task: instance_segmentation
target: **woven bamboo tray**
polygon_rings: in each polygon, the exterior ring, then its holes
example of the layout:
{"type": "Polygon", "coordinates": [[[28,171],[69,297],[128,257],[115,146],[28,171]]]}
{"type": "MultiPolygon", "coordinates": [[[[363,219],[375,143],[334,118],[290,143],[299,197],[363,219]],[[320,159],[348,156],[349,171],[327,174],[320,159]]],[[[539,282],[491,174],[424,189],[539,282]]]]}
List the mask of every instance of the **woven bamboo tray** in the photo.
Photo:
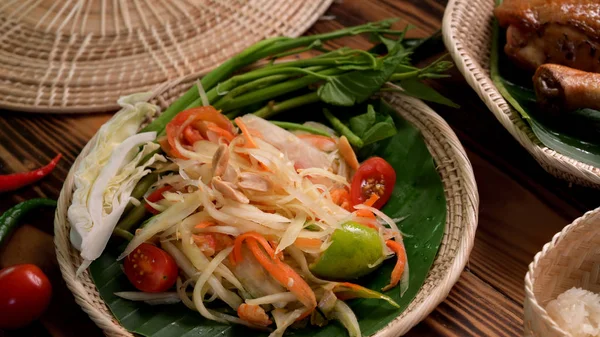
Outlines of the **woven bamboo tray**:
{"type": "Polygon", "coordinates": [[[151,90],[158,85],[185,75],[203,73],[263,38],[275,36],[299,36],[311,26],[325,11],[334,0],[132,0],[84,0],[72,1],[38,0],[33,1],[3,0],[0,5],[0,108],[32,112],[83,113],[118,110],[117,99],[123,95],[151,90]]]}
{"type": "Polygon", "coordinates": [[[600,169],[583,163],[561,154],[543,145],[533,133],[530,127],[501,95],[496,88],[490,77],[490,57],[492,34],[493,11],[495,0],[450,0],[446,8],[443,20],[443,35],[445,44],[460,71],[471,86],[500,122],[513,136],[539,163],[546,171],[559,178],[575,183],[592,187],[600,188],[600,169]]]}
{"type": "Polygon", "coordinates": [[[524,321],[526,337],[570,337],[571,335],[563,331],[549,316],[545,309],[547,303],[565,291],[573,287],[579,287],[593,292],[600,293],[600,207],[583,215],[554,236],[551,242],[547,243],[534,259],[525,278],[525,291],[526,295],[524,304],[525,314],[524,321]]]}
{"type": "MultiPolygon", "coordinates": [[[[396,319],[375,335],[379,336],[397,336],[405,333],[424,318],[441,302],[445,299],[453,285],[458,279],[467,261],[472,248],[477,225],[479,197],[471,165],[460,143],[454,133],[445,121],[420,100],[394,93],[385,95],[385,99],[394,107],[399,114],[420,130],[434,159],[443,182],[447,204],[447,218],[444,236],[437,256],[424,284],[415,298],[406,310],[396,319]]],[[[78,278],[74,274],[82,261],[78,252],[71,245],[69,238],[70,225],[67,219],[67,210],[72,198],[74,186],[73,170],[88,153],[96,138],[95,136],[86,146],[76,160],[69,173],[60,194],[55,220],[55,241],[57,257],[63,277],[79,305],[104,332],[108,336],[133,336],[115,320],[101,298],[87,271],[78,278]]],[[[154,101],[164,107],[184,90],[190,86],[189,80],[177,83],[172,83],[157,89],[158,95],[154,101]]]]}

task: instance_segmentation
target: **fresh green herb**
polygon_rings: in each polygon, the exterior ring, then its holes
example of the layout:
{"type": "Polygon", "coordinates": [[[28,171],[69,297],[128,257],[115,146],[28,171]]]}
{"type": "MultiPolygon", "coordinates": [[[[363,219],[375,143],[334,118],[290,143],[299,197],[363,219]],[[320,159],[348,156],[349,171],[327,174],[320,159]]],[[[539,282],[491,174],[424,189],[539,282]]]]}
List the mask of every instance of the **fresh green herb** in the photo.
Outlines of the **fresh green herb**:
{"type": "MultiPolygon", "coordinates": [[[[402,32],[390,30],[391,25],[397,19],[390,19],[377,22],[373,22],[328,33],[300,37],[296,38],[278,37],[264,40],[259,42],[243,51],[239,54],[226,61],[201,79],[202,86],[205,90],[209,90],[217,86],[217,84],[227,78],[235,71],[264,58],[278,55],[285,52],[299,48],[309,46],[316,41],[325,41],[351,35],[356,35],[366,33],[382,32],[388,34],[401,34],[402,32]]],[[[142,130],[141,132],[153,131],[162,132],[169,121],[177,114],[193,103],[199,97],[198,88],[195,84],[181,97],[176,101],[156,119],[142,130]]]]}
{"type": "Polygon", "coordinates": [[[393,120],[391,116],[382,114],[377,114],[372,104],[367,105],[367,113],[350,118],[349,123],[350,127],[354,134],[355,134],[361,138],[363,142],[363,146],[368,145],[389,137],[395,135],[397,131],[393,120]]]}

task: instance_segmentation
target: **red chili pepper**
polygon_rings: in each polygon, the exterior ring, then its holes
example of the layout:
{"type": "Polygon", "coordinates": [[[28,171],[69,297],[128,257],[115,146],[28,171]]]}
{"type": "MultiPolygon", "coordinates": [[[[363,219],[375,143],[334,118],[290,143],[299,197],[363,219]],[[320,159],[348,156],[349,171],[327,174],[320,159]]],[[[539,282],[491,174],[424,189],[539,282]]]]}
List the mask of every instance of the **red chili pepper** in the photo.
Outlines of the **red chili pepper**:
{"type": "Polygon", "coordinates": [[[58,154],[50,163],[45,166],[35,170],[29,172],[17,173],[5,175],[0,175],[0,192],[12,191],[33,183],[43,178],[51,173],[55,167],[62,156],[61,154],[58,154]]]}
{"type": "MultiPolygon", "coordinates": [[[[173,190],[173,186],[167,185],[160,188],[159,188],[150,194],[146,199],[147,200],[154,203],[163,199],[164,199],[163,193],[169,191],[173,190]]],[[[144,203],[145,208],[150,212],[155,215],[160,213],[159,211],[155,209],[150,205],[146,203],[144,203]]]]}

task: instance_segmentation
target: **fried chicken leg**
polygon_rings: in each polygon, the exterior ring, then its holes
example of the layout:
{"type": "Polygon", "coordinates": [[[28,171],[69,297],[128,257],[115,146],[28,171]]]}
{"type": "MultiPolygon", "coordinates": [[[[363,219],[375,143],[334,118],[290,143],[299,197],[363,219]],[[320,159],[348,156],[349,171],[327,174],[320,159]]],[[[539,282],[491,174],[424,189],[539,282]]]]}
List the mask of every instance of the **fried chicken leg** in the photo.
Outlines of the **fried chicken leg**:
{"type": "Polygon", "coordinates": [[[507,27],[507,42],[505,46],[505,52],[514,61],[523,68],[533,71],[539,66],[546,63],[562,64],[577,69],[594,72],[600,72],[600,0],[506,0],[494,10],[500,26],[507,27]]]}
{"type": "Polygon", "coordinates": [[[559,65],[553,64],[544,64],[538,68],[533,78],[534,87],[538,103],[543,110],[554,115],[558,115],[562,113],[571,111],[580,108],[588,108],[600,110],[600,74],[582,71],[559,65]]]}

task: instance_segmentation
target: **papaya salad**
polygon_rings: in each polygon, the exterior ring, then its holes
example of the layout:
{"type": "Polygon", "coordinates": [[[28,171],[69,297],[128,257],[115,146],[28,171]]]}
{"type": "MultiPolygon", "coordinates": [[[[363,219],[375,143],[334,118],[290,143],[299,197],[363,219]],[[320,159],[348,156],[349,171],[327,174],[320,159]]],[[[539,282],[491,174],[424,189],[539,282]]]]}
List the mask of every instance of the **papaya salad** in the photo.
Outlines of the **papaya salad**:
{"type": "Polygon", "coordinates": [[[376,156],[357,160],[356,150],[395,134],[393,118],[368,105],[366,111],[342,123],[335,108],[366,102],[387,80],[433,78],[449,67],[441,61],[422,69],[409,66],[410,49],[401,43],[404,32],[389,30],[390,21],[299,39],[279,38],[262,41],[212,71],[165,111],[149,102],[150,94],[136,94],[119,99],[122,110],[100,128],[88,152],[75,169],[75,189],[68,215],[71,226],[71,242],[83,258],[78,273],[82,273],[101,256],[109,243],[125,241],[119,259],[133,291],[115,293],[121,298],[153,304],[181,303],[207,319],[267,330],[274,336],[282,336],[287,328],[303,325],[325,326],[330,320],[339,320],[351,336],[361,336],[358,320],[345,301],[354,298],[377,298],[396,308],[398,304],[388,296],[357,284],[358,279],[376,270],[387,258],[396,261],[383,292],[397,287],[402,295],[408,287],[409,273],[403,237],[397,225],[402,219],[392,219],[380,210],[392,196],[397,173],[385,159],[376,156]],[[325,52],[319,41],[366,32],[376,34],[388,49],[381,54],[344,48],[325,52]],[[326,105],[320,122],[291,123],[267,120],[277,113],[311,103],[326,105]],[[266,57],[272,60],[303,46],[324,52],[315,57],[282,63],[268,63],[236,76],[233,71],[266,57]],[[373,88],[351,88],[357,77],[368,78],[373,88]],[[276,97],[284,97],[280,104],[271,100],[276,97]],[[253,111],[259,102],[267,104],[253,111]]]}

